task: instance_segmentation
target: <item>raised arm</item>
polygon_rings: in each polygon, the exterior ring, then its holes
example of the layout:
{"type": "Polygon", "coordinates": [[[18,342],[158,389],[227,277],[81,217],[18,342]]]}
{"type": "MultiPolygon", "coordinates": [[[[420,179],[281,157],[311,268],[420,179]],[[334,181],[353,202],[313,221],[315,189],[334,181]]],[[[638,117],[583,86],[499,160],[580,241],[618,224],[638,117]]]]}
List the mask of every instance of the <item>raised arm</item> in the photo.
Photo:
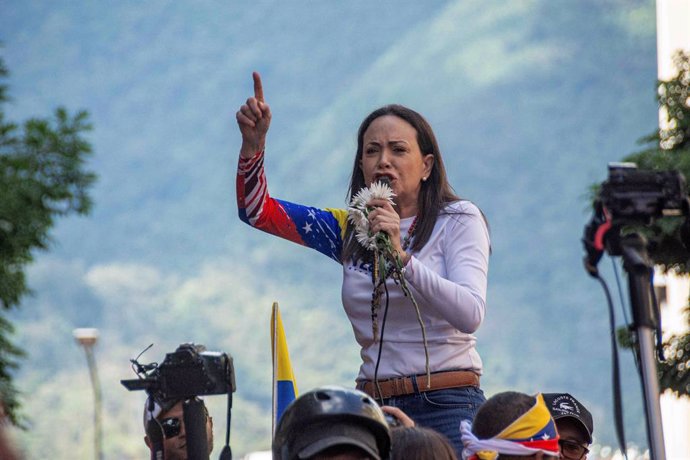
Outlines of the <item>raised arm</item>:
{"type": "Polygon", "coordinates": [[[247,99],[246,103],[240,107],[236,114],[236,118],[242,137],[242,144],[240,152],[241,158],[248,159],[255,155],[256,153],[264,150],[265,146],[266,136],[270,125],[271,117],[270,107],[265,103],[262,84],[260,76],[257,72],[253,72],[254,90],[254,96],[247,99]]]}
{"type": "Polygon", "coordinates": [[[271,112],[264,100],[262,83],[259,74],[253,72],[254,96],[247,99],[246,103],[240,107],[236,114],[237,123],[242,135],[242,143],[238,165],[236,184],[238,211],[241,220],[253,227],[271,234],[314,249],[340,263],[340,255],[342,247],[342,238],[347,218],[346,210],[328,209],[324,210],[275,199],[270,196],[263,164],[266,136],[271,121],[271,112]]]}

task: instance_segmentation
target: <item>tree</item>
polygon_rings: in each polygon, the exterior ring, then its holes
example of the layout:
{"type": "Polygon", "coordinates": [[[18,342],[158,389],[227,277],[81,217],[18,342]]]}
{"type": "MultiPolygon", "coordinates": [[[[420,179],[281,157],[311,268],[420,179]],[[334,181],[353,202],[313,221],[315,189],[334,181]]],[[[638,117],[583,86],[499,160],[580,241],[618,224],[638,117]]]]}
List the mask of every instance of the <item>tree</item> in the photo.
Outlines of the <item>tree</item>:
{"type": "Polygon", "coordinates": [[[4,108],[8,100],[6,80],[9,71],[0,57],[0,345],[0,401],[4,406],[12,423],[20,425],[18,392],[13,383],[12,372],[17,369],[24,353],[10,340],[14,329],[6,314],[8,310],[19,307],[23,298],[31,292],[26,280],[25,270],[32,261],[36,250],[47,250],[51,244],[50,231],[58,217],[74,214],[87,214],[92,206],[88,191],[96,179],[96,175],[85,170],[85,160],[91,153],[91,145],[81,136],[91,128],[86,111],[80,111],[71,116],[64,108],[57,108],[50,118],[33,118],[24,122],[21,128],[16,124],[6,120],[4,108]]]}
{"type": "MultiPolygon", "coordinates": [[[[646,149],[628,156],[624,160],[636,163],[640,169],[653,170],[678,170],[690,181],[690,52],[678,51],[674,57],[674,63],[679,73],[671,80],[658,82],[658,99],[661,112],[667,116],[667,126],[644,138],[639,142],[649,144],[646,149]]],[[[653,225],[638,230],[650,238],[649,254],[653,261],[666,271],[671,270],[686,274],[690,273],[690,250],[683,245],[680,230],[686,217],[666,217],[656,221],[653,225]]],[[[690,331],[684,335],[671,337],[664,345],[667,361],[660,362],[658,366],[661,388],[673,390],[677,394],[690,395],[690,331]]],[[[686,188],[686,194],[690,193],[690,188],[686,188]]]]}

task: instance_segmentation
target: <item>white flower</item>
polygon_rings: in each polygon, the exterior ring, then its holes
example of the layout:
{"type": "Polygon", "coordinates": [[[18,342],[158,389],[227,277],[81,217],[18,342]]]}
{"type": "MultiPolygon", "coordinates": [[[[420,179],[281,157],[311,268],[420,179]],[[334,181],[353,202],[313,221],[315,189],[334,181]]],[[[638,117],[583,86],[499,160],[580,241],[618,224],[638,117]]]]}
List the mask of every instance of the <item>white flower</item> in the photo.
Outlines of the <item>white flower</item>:
{"type": "Polygon", "coordinates": [[[383,199],[387,200],[392,203],[393,203],[392,199],[395,195],[389,185],[383,182],[375,181],[369,188],[371,195],[371,199],[383,199]]]}
{"type": "Polygon", "coordinates": [[[357,228],[364,226],[368,226],[368,221],[367,217],[364,212],[359,209],[351,206],[348,210],[348,220],[357,228]]]}
{"type": "Polygon", "coordinates": [[[374,250],[376,247],[376,236],[374,235],[370,236],[368,230],[362,229],[358,229],[356,233],[356,237],[359,243],[364,247],[369,250],[374,250]]]}
{"type": "Polygon", "coordinates": [[[395,195],[389,185],[381,182],[375,182],[368,188],[363,188],[352,198],[348,212],[348,220],[354,225],[358,242],[367,249],[372,250],[376,249],[376,235],[371,235],[370,232],[368,216],[369,210],[367,206],[368,202],[374,199],[385,199],[392,203],[392,199],[395,195]]]}
{"type": "Polygon", "coordinates": [[[354,225],[358,242],[364,247],[368,249],[373,250],[375,246],[375,237],[369,235],[369,222],[367,216],[368,213],[366,209],[362,210],[356,207],[350,207],[348,210],[348,220],[354,225]]]}
{"type": "Polygon", "coordinates": [[[355,208],[361,210],[366,210],[366,204],[371,198],[371,191],[367,188],[362,188],[352,199],[350,204],[351,208],[355,208]]]}

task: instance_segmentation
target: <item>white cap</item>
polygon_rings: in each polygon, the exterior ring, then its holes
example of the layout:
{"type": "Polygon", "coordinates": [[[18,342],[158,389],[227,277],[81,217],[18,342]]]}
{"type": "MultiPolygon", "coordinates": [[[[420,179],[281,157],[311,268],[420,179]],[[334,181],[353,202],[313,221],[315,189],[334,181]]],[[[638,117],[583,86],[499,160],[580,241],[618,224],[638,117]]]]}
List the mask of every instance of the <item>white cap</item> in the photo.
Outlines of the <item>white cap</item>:
{"type": "Polygon", "coordinates": [[[146,429],[148,421],[153,418],[157,418],[162,412],[162,408],[155,400],[148,396],[145,402],[143,415],[143,419],[144,429],[146,429]],[[149,410],[151,401],[153,401],[153,410],[149,410]]]}

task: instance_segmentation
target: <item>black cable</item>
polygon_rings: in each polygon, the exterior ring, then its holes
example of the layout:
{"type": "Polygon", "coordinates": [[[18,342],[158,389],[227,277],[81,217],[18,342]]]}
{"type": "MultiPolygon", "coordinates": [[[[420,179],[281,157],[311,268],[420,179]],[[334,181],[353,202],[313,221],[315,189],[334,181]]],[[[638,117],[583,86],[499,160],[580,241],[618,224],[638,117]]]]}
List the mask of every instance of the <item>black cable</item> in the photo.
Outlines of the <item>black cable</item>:
{"type": "Polygon", "coordinates": [[[615,261],[612,257],[611,259],[613,264],[617,287],[621,304],[621,309],[623,313],[626,327],[630,334],[630,348],[635,366],[639,373],[641,373],[641,367],[639,357],[636,351],[637,347],[636,344],[637,338],[635,333],[632,329],[632,324],[627,315],[627,307],[623,293],[622,286],[615,261]]]}
{"type": "Polygon", "coordinates": [[[380,405],[383,405],[383,396],[380,389],[378,379],[378,371],[381,359],[382,353],[383,344],[385,327],[387,316],[388,309],[389,305],[389,293],[387,285],[384,279],[383,285],[385,294],[386,302],[385,300],[384,314],[382,320],[380,337],[379,342],[379,348],[376,361],[374,375],[374,382],[380,403],[380,405]]]}
{"type": "Polygon", "coordinates": [[[621,304],[621,308],[623,313],[625,325],[629,326],[631,323],[628,317],[626,306],[626,304],[623,293],[618,270],[616,262],[614,258],[611,258],[611,260],[618,290],[618,292],[621,304]]]}
{"type": "Polygon", "coordinates": [[[653,312],[657,313],[656,322],[656,336],[657,342],[656,346],[657,350],[657,359],[662,362],[666,360],[665,359],[663,344],[662,322],[660,309],[654,287],[654,271],[652,268],[650,275],[650,289],[652,301],[652,306],[653,312]]]}
{"type": "Polygon", "coordinates": [[[623,457],[627,460],[627,453],[623,421],[623,415],[622,398],[620,380],[620,371],[616,333],[615,324],[615,314],[612,300],[609,289],[604,279],[598,273],[592,276],[598,280],[602,286],[606,296],[609,309],[609,319],[611,332],[612,352],[612,362],[613,366],[612,373],[613,388],[614,410],[614,422],[618,441],[623,457]]]}
{"type": "Polygon", "coordinates": [[[231,448],[229,444],[230,438],[231,415],[232,403],[232,388],[230,387],[228,388],[227,411],[226,440],[225,445],[220,453],[219,460],[232,460],[232,453],[231,448]]]}
{"type": "Polygon", "coordinates": [[[226,435],[226,439],[225,443],[227,447],[229,445],[230,437],[230,425],[231,419],[232,397],[232,393],[230,390],[228,393],[227,415],[226,435]]]}

